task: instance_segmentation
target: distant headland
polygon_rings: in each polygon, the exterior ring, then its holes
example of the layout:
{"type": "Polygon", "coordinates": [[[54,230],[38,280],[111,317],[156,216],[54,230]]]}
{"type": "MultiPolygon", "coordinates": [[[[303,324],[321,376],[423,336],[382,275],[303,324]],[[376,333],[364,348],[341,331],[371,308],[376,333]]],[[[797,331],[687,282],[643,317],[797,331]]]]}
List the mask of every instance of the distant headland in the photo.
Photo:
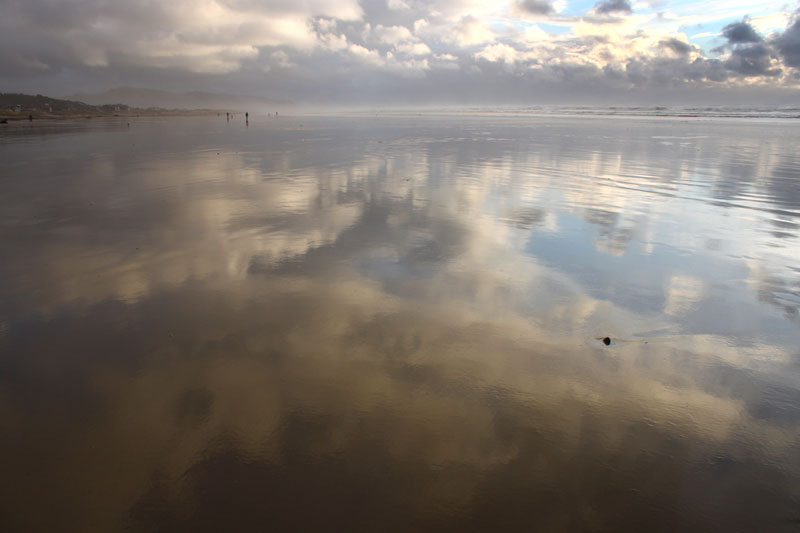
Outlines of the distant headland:
{"type": "Polygon", "coordinates": [[[220,112],[220,110],[208,109],[167,109],[154,107],[144,108],[133,107],[123,103],[115,104],[92,105],[80,101],[51,98],[40,94],[32,95],[17,93],[0,93],[0,121],[55,119],[105,117],[118,116],[122,117],[143,116],[187,116],[211,114],[220,112]]]}
{"type": "Polygon", "coordinates": [[[130,87],[123,87],[95,94],[80,94],[64,99],[53,98],[39,94],[34,95],[18,93],[0,93],[0,121],[104,117],[161,116],[194,116],[239,111],[262,109],[282,109],[287,106],[292,106],[291,102],[260,97],[198,92],[180,93],[130,87]]]}

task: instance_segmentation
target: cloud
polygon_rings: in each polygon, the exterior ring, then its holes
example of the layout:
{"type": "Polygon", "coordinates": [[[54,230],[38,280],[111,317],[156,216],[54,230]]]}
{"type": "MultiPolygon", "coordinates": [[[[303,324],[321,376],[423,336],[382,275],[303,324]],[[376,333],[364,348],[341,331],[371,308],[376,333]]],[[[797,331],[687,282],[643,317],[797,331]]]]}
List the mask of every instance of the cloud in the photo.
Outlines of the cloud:
{"type": "Polygon", "coordinates": [[[358,58],[368,64],[377,65],[382,65],[383,63],[379,53],[375,50],[370,49],[358,44],[350,44],[347,49],[353,56],[358,58]]]}
{"type": "Polygon", "coordinates": [[[692,45],[676,38],[669,38],[662,40],[659,44],[663,47],[670,50],[676,54],[682,56],[686,56],[694,49],[692,45]]]}
{"type": "Polygon", "coordinates": [[[800,22],[795,21],[782,33],[773,28],[786,13],[758,14],[723,27],[724,45],[708,55],[692,41],[681,30],[701,21],[702,17],[656,12],[645,4],[636,3],[636,16],[618,16],[634,12],[631,0],[600,0],[584,16],[560,14],[566,2],[545,0],[509,0],[495,4],[472,0],[443,0],[434,4],[408,0],[300,0],[181,0],[153,5],[149,0],[67,0],[54,4],[49,0],[0,3],[0,82],[5,89],[47,93],[57,96],[79,92],[93,92],[121,85],[147,86],[181,92],[195,89],[301,100],[327,94],[357,102],[389,99],[397,95],[417,95],[425,101],[456,93],[473,94],[476,99],[507,98],[508,93],[541,97],[544,83],[555,98],[583,91],[576,84],[593,83],[613,97],[622,88],[680,87],[703,88],[724,82],[728,88],[756,83],[789,89],[800,84],[791,68],[800,68],[800,22]],[[531,23],[540,18],[547,26],[531,23]]]}
{"type": "Polygon", "coordinates": [[[604,0],[599,2],[594,6],[594,10],[597,14],[606,15],[616,13],[624,13],[628,14],[632,13],[632,8],[629,0],[604,0]]]}
{"type": "Polygon", "coordinates": [[[511,46],[501,43],[496,43],[487,46],[481,51],[476,53],[475,57],[479,59],[484,59],[491,62],[496,62],[501,61],[507,63],[514,63],[518,57],[518,51],[511,46]]]}
{"type": "Polygon", "coordinates": [[[548,15],[556,12],[551,1],[547,0],[521,0],[517,5],[520,10],[528,14],[541,15],[548,15]]]}
{"type": "Polygon", "coordinates": [[[406,10],[411,8],[404,0],[388,0],[387,5],[390,9],[401,10],[406,10]]]}
{"type": "Polygon", "coordinates": [[[748,47],[739,47],[733,50],[730,57],[725,63],[726,68],[736,73],[746,77],[750,77],[763,76],[772,77],[779,76],[783,70],[776,66],[773,56],[769,48],[762,44],[756,44],[748,47]]]}
{"type": "Polygon", "coordinates": [[[401,53],[417,56],[422,56],[431,54],[431,50],[429,46],[421,42],[415,43],[402,43],[396,46],[395,50],[401,53]]]}
{"type": "Polygon", "coordinates": [[[54,70],[64,67],[108,67],[112,65],[145,66],[160,68],[178,68],[200,73],[226,73],[238,70],[244,62],[258,55],[257,47],[287,45],[306,51],[315,45],[315,34],[308,21],[315,16],[325,16],[343,20],[359,20],[363,11],[356,0],[312,0],[300,3],[282,1],[257,2],[252,0],[183,0],[166,3],[154,3],[144,0],[132,0],[124,2],[102,2],[95,0],[72,0],[55,4],[45,0],[30,0],[25,2],[3,3],[0,26],[4,48],[14,50],[18,65],[42,65],[54,70]],[[19,39],[20,35],[40,44],[34,47],[19,39]]]}
{"type": "Polygon", "coordinates": [[[693,62],[689,64],[686,70],[687,79],[698,81],[724,82],[729,79],[729,74],[722,61],[715,59],[696,58],[693,62]]]}
{"type": "Polygon", "coordinates": [[[742,21],[729,24],[723,28],[722,33],[725,38],[727,38],[730,44],[755,43],[761,42],[763,39],[747,21],[742,21]]]}
{"type": "Polygon", "coordinates": [[[403,26],[396,25],[387,27],[382,25],[377,25],[374,30],[375,34],[381,42],[396,45],[399,43],[408,41],[415,40],[414,36],[409,29],[403,26]]]}
{"type": "Polygon", "coordinates": [[[786,65],[795,68],[800,68],[800,17],[793,22],[793,23],[784,33],[775,39],[774,44],[780,54],[783,58],[786,65]]]}
{"type": "Polygon", "coordinates": [[[469,15],[462,18],[454,28],[451,35],[445,38],[451,42],[455,42],[461,46],[468,46],[480,44],[494,40],[494,35],[489,24],[485,21],[469,15]]]}

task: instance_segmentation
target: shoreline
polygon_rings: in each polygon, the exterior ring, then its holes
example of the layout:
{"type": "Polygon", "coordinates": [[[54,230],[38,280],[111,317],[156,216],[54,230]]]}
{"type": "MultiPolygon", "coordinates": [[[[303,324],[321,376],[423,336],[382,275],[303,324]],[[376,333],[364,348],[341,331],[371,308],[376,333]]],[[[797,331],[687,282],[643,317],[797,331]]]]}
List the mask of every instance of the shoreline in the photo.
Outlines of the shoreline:
{"type": "Polygon", "coordinates": [[[0,120],[6,123],[31,121],[29,117],[33,116],[33,121],[42,120],[66,120],[70,119],[115,118],[158,117],[193,116],[210,116],[225,113],[226,111],[211,109],[178,109],[166,110],[138,109],[136,110],[118,111],[109,113],[72,111],[59,112],[27,111],[16,112],[5,110],[0,111],[0,120]]]}

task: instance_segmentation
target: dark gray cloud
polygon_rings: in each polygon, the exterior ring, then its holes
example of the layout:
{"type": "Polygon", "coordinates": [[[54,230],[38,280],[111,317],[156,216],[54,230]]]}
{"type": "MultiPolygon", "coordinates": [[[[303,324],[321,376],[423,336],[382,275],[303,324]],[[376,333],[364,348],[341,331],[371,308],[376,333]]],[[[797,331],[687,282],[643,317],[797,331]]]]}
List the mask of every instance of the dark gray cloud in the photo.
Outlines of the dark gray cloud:
{"type": "Polygon", "coordinates": [[[550,1],[546,0],[521,0],[518,5],[521,10],[530,14],[545,15],[554,13],[555,11],[550,1]]]}
{"type": "Polygon", "coordinates": [[[724,27],[722,32],[724,37],[728,40],[729,44],[756,43],[761,42],[763,39],[747,21],[738,22],[732,23],[724,27]]]}
{"type": "Polygon", "coordinates": [[[595,12],[599,14],[628,13],[627,14],[632,13],[632,6],[628,0],[604,0],[594,5],[595,12]]]}
{"type": "Polygon", "coordinates": [[[690,44],[675,38],[669,38],[663,40],[659,43],[662,47],[666,48],[674,52],[679,55],[685,56],[694,49],[690,44]]]}
{"type": "Polygon", "coordinates": [[[721,60],[698,57],[692,61],[688,61],[688,54],[675,57],[644,58],[630,59],[622,70],[613,70],[607,69],[604,73],[606,79],[614,78],[626,84],[635,86],[654,94],[658,93],[660,98],[664,98],[662,91],[676,91],[688,85],[716,83],[728,81],[731,77],[732,73],[721,60]]]}
{"type": "Polygon", "coordinates": [[[800,68],[800,17],[794,21],[794,22],[782,35],[775,39],[774,44],[782,57],[786,65],[795,68],[800,68]]]}
{"type": "Polygon", "coordinates": [[[686,73],[687,79],[694,81],[702,81],[723,82],[728,80],[729,74],[722,61],[715,59],[697,58],[692,63],[687,66],[686,73]]]}
{"type": "Polygon", "coordinates": [[[726,68],[744,77],[755,77],[759,76],[772,77],[778,76],[782,73],[782,69],[775,67],[772,62],[773,55],[770,49],[766,45],[758,43],[747,47],[738,47],[733,50],[730,57],[725,63],[726,68]]]}

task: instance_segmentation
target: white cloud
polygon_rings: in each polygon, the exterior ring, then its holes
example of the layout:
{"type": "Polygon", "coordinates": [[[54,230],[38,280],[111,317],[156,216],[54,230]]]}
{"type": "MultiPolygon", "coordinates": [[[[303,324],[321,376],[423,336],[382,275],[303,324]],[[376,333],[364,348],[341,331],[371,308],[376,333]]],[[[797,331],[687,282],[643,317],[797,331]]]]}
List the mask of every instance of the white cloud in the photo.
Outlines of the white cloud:
{"type": "Polygon", "coordinates": [[[404,26],[397,25],[388,27],[378,24],[380,25],[375,26],[374,33],[381,42],[394,45],[408,41],[415,40],[414,36],[409,29],[404,26]]]}
{"type": "Polygon", "coordinates": [[[352,43],[348,46],[348,52],[365,63],[373,65],[383,65],[384,63],[378,51],[369,49],[358,44],[352,43]]]}
{"type": "Polygon", "coordinates": [[[696,39],[708,37],[714,37],[722,35],[718,32],[700,32],[702,33],[693,34],[690,39],[696,39]]]}
{"type": "Polygon", "coordinates": [[[424,76],[424,74],[430,67],[428,60],[415,58],[409,59],[399,59],[391,52],[387,52],[385,66],[387,70],[391,71],[403,76],[414,77],[424,76]]]}
{"type": "Polygon", "coordinates": [[[432,52],[429,46],[424,43],[418,42],[420,43],[402,43],[395,47],[396,51],[416,56],[422,56],[428,55],[432,52]]]}
{"type": "Polygon", "coordinates": [[[532,25],[525,28],[525,29],[521,34],[521,39],[526,42],[533,42],[546,41],[551,40],[551,36],[546,32],[536,25],[532,25]]]}
{"type": "Polygon", "coordinates": [[[388,0],[387,5],[390,9],[399,10],[406,10],[411,8],[404,0],[388,0]]]}
{"type": "Polygon", "coordinates": [[[777,30],[783,31],[791,22],[792,16],[790,13],[782,12],[759,16],[749,18],[749,23],[759,32],[765,35],[777,30]]]}
{"type": "Polygon", "coordinates": [[[336,34],[330,33],[328,34],[320,35],[320,44],[323,48],[334,51],[345,50],[348,46],[348,42],[346,37],[341,34],[336,34]]]}
{"type": "Polygon", "coordinates": [[[456,26],[452,29],[452,33],[443,37],[445,40],[456,43],[460,46],[467,46],[476,45],[492,41],[495,37],[487,21],[469,15],[462,18],[456,26]]]}
{"type": "Polygon", "coordinates": [[[516,62],[520,54],[517,50],[510,46],[502,43],[496,43],[487,46],[479,52],[473,55],[479,59],[484,59],[488,61],[495,62],[501,61],[507,63],[512,63],[516,62]]]}

